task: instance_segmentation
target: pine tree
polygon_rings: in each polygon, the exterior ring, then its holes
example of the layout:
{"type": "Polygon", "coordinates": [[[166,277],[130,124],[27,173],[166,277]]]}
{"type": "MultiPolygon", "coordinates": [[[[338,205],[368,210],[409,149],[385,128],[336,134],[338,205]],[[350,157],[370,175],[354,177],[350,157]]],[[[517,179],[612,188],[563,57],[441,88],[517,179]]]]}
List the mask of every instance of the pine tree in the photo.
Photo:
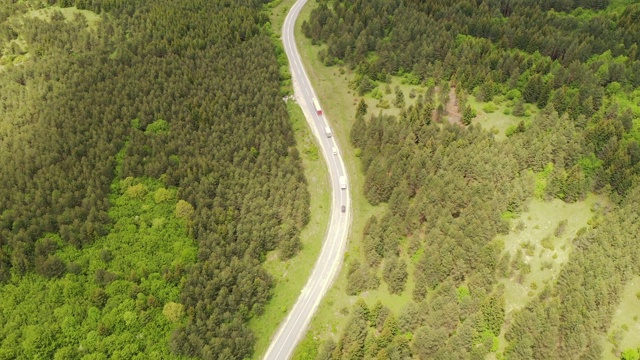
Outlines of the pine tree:
{"type": "Polygon", "coordinates": [[[525,115],[524,102],[521,100],[523,99],[518,99],[515,104],[513,110],[512,114],[515,116],[516,116],[520,117],[525,115]]]}
{"type": "Polygon", "coordinates": [[[366,115],[368,107],[367,103],[365,102],[364,98],[360,98],[360,100],[358,104],[355,117],[357,118],[360,117],[364,117],[364,115],[366,115]]]}
{"type": "Polygon", "coordinates": [[[403,91],[397,86],[395,88],[395,95],[394,106],[398,107],[396,108],[400,108],[404,107],[405,103],[405,99],[403,91]]]}
{"type": "Polygon", "coordinates": [[[473,118],[475,118],[477,115],[476,111],[469,105],[467,105],[464,109],[463,115],[462,117],[462,121],[464,125],[470,125],[473,118]]]}

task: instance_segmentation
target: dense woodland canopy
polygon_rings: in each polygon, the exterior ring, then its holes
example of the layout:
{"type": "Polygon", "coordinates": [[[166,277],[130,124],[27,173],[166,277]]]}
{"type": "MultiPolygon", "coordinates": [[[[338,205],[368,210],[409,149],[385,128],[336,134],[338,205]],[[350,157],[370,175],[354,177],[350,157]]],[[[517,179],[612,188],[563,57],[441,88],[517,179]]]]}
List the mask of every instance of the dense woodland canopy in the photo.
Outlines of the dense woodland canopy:
{"type": "Polygon", "coordinates": [[[302,30],[314,43],[327,45],[317,54],[326,65],[343,65],[355,70],[354,88],[362,94],[395,75],[412,84],[426,84],[426,91],[397,117],[366,114],[366,106],[359,107],[351,132],[351,142],[358,150],[365,177],[364,193],[371,204],[389,203],[385,214],[367,220],[361,246],[365,263],[352,261],[348,265],[348,296],[385,285],[390,293],[403,293],[410,274],[416,279],[411,299],[398,314],[379,304],[370,309],[363,301],[351,309],[351,318],[338,341],[328,340],[319,348],[318,359],[402,359],[412,355],[421,359],[480,359],[497,349],[497,337],[502,331],[507,342],[503,355],[507,359],[594,359],[602,357],[602,342],[626,281],[640,273],[638,214],[640,162],[640,112],[635,101],[640,83],[639,30],[640,4],[609,8],[609,1],[427,1],[338,0],[321,1],[302,30]],[[504,289],[497,281],[519,270],[519,261],[503,251],[504,244],[492,239],[510,230],[510,215],[522,212],[533,193],[574,203],[592,191],[609,195],[616,205],[611,211],[601,213],[573,239],[573,250],[557,279],[551,282],[524,308],[505,318],[504,289]],[[515,104],[514,110],[529,102],[540,109],[536,116],[525,119],[501,142],[475,124],[465,127],[442,123],[439,108],[450,86],[454,86],[462,109],[471,93],[480,101],[491,101],[496,95],[515,104]],[[543,173],[546,180],[541,189],[536,181],[543,173]]]}
{"type": "MultiPolygon", "coordinates": [[[[299,230],[308,222],[309,198],[287,113],[280,94],[280,78],[275,50],[261,8],[263,1],[144,0],[64,1],[0,3],[3,66],[0,70],[0,240],[0,291],[22,286],[28,281],[50,287],[55,282],[76,283],[96,293],[94,303],[78,302],[76,308],[104,314],[129,295],[134,301],[150,291],[144,279],[157,276],[180,295],[163,296],[160,303],[149,300],[145,306],[126,308],[132,315],[127,319],[155,319],[169,300],[185,306],[171,305],[167,315],[176,325],[160,322],[153,341],[140,340],[145,336],[120,337],[130,352],[114,354],[115,346],[78,346],[79,339],[50,328],[51,344],[26,347],[37,319],[28,317],[16,318],[12,307],[0,305],[2,355],[7,357],[78,358],[85,356],[125,358],[158,350],[161,357],[182,355],[206,358],[244,358],[252,353],[253,336],[245,323],[260,312],[271,295],[272,279],[261,266],[267,251],[278,249],[283,257],[293,256],[299,248],[299,230]],[[192,260],[160,262],[143,271],[136,262],[121,267],[126,246],[119,253],[99,252],[98,269],[91,260],[75,263],[72,248],[90,255],[97,239],[108,248],[147,225],[166,226],[167,213],[159,220],[131,214],[138,223],[125,225],[128,232],[120,237],[120,218],[112,210],[119,196],[144,199],[146,178],[161,182],[152,186],[175,190],[175,212],[197,244],[197,256],[192,260]],[[66,18],[62,11],[43,18],[21,14],[54,4],[91,10],[101,15],[93,28],[82,15],[66,18]],[[125,178],[130,190],[118,190],[125,178]],[[111,284],[121,284],[116,292],[111,284]]],[[[98,345],[130,328],[107,320],[82,325],[77,336],[97,336],[98,345]]],[[[178,235],[164,235],[154,241],[165,241],[178,235]]]]}

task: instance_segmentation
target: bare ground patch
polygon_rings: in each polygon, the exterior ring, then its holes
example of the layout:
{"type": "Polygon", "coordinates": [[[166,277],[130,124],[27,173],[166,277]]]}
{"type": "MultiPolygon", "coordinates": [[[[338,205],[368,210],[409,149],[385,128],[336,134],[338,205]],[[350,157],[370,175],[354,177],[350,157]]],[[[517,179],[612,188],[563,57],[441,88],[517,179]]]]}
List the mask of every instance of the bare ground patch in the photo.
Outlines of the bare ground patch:
{"type": "Polygon", "coordinates": [[[447,113],[447,117],[450,123],[459,125],[464,126],[462,122],[462,115],[459,108],[459,105],[454,86],[452,86],[449,91],[449,100],[445,108],[447,113]]]}

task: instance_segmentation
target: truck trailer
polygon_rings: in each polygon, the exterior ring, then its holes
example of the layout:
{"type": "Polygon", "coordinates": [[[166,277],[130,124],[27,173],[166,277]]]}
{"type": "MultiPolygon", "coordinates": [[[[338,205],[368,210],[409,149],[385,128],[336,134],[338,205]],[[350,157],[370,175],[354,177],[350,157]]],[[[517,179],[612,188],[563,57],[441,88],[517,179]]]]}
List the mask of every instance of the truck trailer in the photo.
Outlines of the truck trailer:
{"type": "Polygon", "coordinates": [[[323,112],[317,99],[315,98],[313,98],[312,101],[317,114],[318,115],[320,116],[323,115],[323,112]]]}

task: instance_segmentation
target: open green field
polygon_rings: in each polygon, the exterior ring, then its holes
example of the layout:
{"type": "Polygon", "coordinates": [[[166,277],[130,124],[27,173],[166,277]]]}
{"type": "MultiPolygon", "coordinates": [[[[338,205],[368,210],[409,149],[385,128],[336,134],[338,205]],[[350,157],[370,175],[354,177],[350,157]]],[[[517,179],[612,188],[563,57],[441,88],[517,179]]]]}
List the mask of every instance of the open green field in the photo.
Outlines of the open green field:
{"type": "Polygon", "coordinates": [[[300,152],[310,195],[310,221],[301,234],[302,250],[293,258],[286,261],[280,260],[276,251],[269,254],[263,266],[274,277],[276,285],[273,290],[273,296],[262,315],[251,320],[250,325],[257,338],[254,348],[254,358],[258,359],[262,357],[279,325],[284,319],[296,300],[307,280],[319,254],[328,224],[330,204],[330,194],[326,165],[320,157],[316,143],[299,106],[294,101],[288,101],[287,105],[298,148],[300,152]]]}
{"type": "Polygon", "coordinates": [[[614,314],[606,338],[602,340],[603,349],[602,359],[619,359],[619,353],[627,349],[640,347],[640,276],[634,276],[626,285],[621,295],[620,302],[614,314]]]}

